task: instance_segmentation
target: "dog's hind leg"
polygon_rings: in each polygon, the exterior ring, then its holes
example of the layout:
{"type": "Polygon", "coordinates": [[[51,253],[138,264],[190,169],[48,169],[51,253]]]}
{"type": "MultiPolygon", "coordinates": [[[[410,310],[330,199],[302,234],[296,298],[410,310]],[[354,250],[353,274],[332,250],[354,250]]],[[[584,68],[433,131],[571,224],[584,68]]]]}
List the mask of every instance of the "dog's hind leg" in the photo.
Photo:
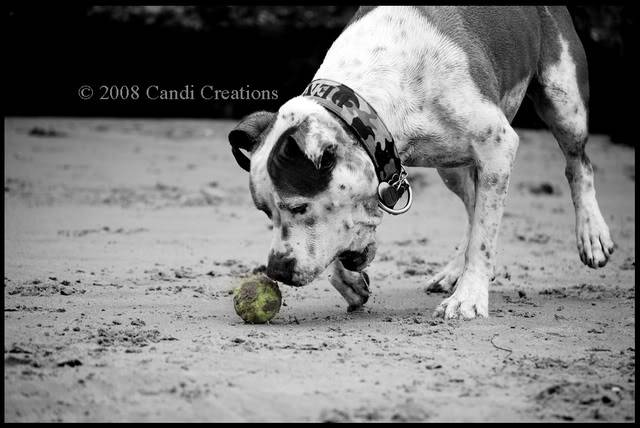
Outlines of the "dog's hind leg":
{"type": "Polygon", "coordinates": [[[592,268],[602,267],[607,263],[614,250],[614,244],[610,236],[609,229],[601,213],[596,197],[594,182],[593,168],[584,148],[588,138],[588,81],[586,57],[579,39],[570,23],[570,17],[561,9],[546,8],[543,22],[547,31],[556,43],[550,44],[542,53],[541,63],[528,94],[533,101],[539,115],[549,127],[558,142],[566,160],[565,174],[569,184],[575,209],[577,246],[582,262],[592,268]]]}
{"type": "Polygon", "coordinates": [[[332,285],[336,288],[349,304],[348,308],[348,312],[360,309],[368,300],[370,295],[369,284],[369,278],[366,272],[353,272],[346,269],[338,259],[331,264],[328,278],[332,285]]]}
{"type": "Polygon", "coordinates": [[[445,266],[445,267],[428,280],[426,287],[426,291],[441,291],[448,292],[452,290],[463,271],[465,263],[465,254],[467,249],[473,217],[475,201],[475,179],[476,171],[474,166],[465,167],[442,169],[437,170],[446,186],[461,199],[465,206],[468,219],[468,224],[465,230],[464,237],[457,248],[454,256],[445,266]]]}

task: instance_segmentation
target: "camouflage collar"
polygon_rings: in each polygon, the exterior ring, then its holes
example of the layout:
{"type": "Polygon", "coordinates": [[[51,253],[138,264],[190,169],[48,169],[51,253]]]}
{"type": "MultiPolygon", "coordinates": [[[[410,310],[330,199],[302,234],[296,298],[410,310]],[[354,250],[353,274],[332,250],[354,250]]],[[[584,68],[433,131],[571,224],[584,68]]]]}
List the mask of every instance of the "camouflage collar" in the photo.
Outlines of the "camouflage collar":
{"type": "Polygon", "coordinates": [[[374,165],[379,182],[379,198],[382,203],[380,207],[392,214],[399,214],[407,211],[411,203],[411,194],[407,205],[401,210],[393,210],[394,206],[406,190],[410,190],[405,171],[402,165],[392,136],[372,106],[350,88],[340,83],[325,79],[319,79],[313,81],[307,86],[302,95],[315,101],[341,119],[358,136],[363,147],[369,155],[374,165]]]}

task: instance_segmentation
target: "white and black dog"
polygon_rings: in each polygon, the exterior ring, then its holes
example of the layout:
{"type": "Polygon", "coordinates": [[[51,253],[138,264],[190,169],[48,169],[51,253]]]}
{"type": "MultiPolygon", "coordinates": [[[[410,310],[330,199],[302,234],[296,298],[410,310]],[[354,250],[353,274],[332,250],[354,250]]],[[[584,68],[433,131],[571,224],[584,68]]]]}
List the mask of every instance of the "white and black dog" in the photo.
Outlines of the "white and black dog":
{"type": "Polygon", "coordinates": [[[526,94],[531,98],[539,115],[551,129],[566,158],[566,175],[575,207],[577,246],[582,262],[593,268],[605,266],[615,247],[596,200],[592,167],[586,154],[588,103],[588,80],[585,54],[566,7],[472,7],[417,7],[361,7],[328,52],[314,78],[303,94],[284,103],[277,113],[259,112],[244,118],[228,136],[238,163],[250,172],[250,190],[256,206],[270,217],[275,228],[266,272],[272,278],[294,286],[306,285],[330,266],[329,279],[354,310],[364,304],[369,297],[368,278],[363,272],[375,256],[375,231],[385,211],[398,214],[393,205],[409,187],[402,166],[436,167],[446,186],[463,200],[469,219],[463,243],[449,264],[426,283],[427,289],[455,291],[436,308],[436,316],[469,319],[488,315],[488,286],[493,277],[498,233],[519,138],[510,124],[526,94]],[[249,152],[250,158],[244,157],[239,148],[249,152]]]}

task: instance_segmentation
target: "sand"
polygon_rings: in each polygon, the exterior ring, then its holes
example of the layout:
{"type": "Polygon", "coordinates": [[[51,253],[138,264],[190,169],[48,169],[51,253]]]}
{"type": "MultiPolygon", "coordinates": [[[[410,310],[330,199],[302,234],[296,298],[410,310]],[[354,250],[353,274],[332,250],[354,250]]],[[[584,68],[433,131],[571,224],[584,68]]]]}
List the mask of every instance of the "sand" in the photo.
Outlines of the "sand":
{"type": "Polygon", "coordinates": [[[434,319],[430,315],[445,295],[423,292],[427,278],[448,260],[461,237],[466,220],[462,203],[446,189],[433,169],[409,169],[416,195],[413,208],[400,218],[386,216],[378,233],[379,252],[370,270],[372,295],[363,312],[347,313],[347,304],[324,277],[301,289],[282,286],[283,308],[270,325],[245,325],[233,310],[233,280],[266,262],[271,234],[269,219],[251,205],[247,174],[236,166],[225,139],[233,121],[5,118],[4,403],[5,421],[403,421],[635,420],[635,168],[633,148],[612,145],[605,136],[592,135],[588,151],[595,166],[598,200],[618,247],[607,267],[596,271],[582,265],[575,248],[574,217],[560,149],[547,131],[518,130],[521,140],[499,242],[497,276],[490,290],[490,318],[465,322],[434,319]]]}

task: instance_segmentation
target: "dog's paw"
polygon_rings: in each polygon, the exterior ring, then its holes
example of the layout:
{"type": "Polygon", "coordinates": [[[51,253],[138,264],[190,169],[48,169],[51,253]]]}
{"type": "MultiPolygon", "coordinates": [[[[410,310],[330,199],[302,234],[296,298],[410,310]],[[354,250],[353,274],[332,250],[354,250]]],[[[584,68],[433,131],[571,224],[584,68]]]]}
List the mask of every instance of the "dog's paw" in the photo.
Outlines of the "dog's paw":
{"type": "Polygon", "coordinates": [[[364,312],[364,303],[366,303],[366,301],[361,303],[355,304],[349,304],[348,308],[347,309],[347,313],[354,313],[364,312]]]}
{"type": "Polygon", "coordinates": [[[348,312],[358,311],[368,300],[370,295],[370,291],[369,287],[370,281],[368,274],[364,271],[360,272],[353,272],[345,270],[341,265],[334,265],[333,269],[333,273],[329,275],[329,280],[332,284],[340,293],[348,303],[348,312]]]}
{"type": "Polygon", "coordinates": [[[590,213],[578,218],[576,230],[578,251],[582,262],[586,265],[592,268],[597,268],[605,266],[615,249],[615,245],[610,236],[609,229],[600,213],[590,213]]]}
{"type": "Polygon", "coordinates": [[[459,278],[462,274],[464,267],[464,254],[457,254],[454,259],[449,262],[445,267],[429,279],[424,290],[427,292],[449,292],[453,290],[459,278]]]}
{"type": "Polygon", "coordinates": [[[369,276],[365,271],[361,272],[361,277],[359,281],[350,284],[350,287],[355,294],[350,294],[351,298],[347,300],[349,304],[347,312],[358,312],[363,310],[363,306],[367,303],[370,295],[369,284],[369,276]]]}
{"type": "Polygon", "coordinates": [[[488,284],[465,284],[461,282],[454,293],[449,297],[443,300],[434,312],[433,317],[441,317],[445,319],[456,319],[458,318],[467,320],[479,317],[488,317],[488,284]]]}

